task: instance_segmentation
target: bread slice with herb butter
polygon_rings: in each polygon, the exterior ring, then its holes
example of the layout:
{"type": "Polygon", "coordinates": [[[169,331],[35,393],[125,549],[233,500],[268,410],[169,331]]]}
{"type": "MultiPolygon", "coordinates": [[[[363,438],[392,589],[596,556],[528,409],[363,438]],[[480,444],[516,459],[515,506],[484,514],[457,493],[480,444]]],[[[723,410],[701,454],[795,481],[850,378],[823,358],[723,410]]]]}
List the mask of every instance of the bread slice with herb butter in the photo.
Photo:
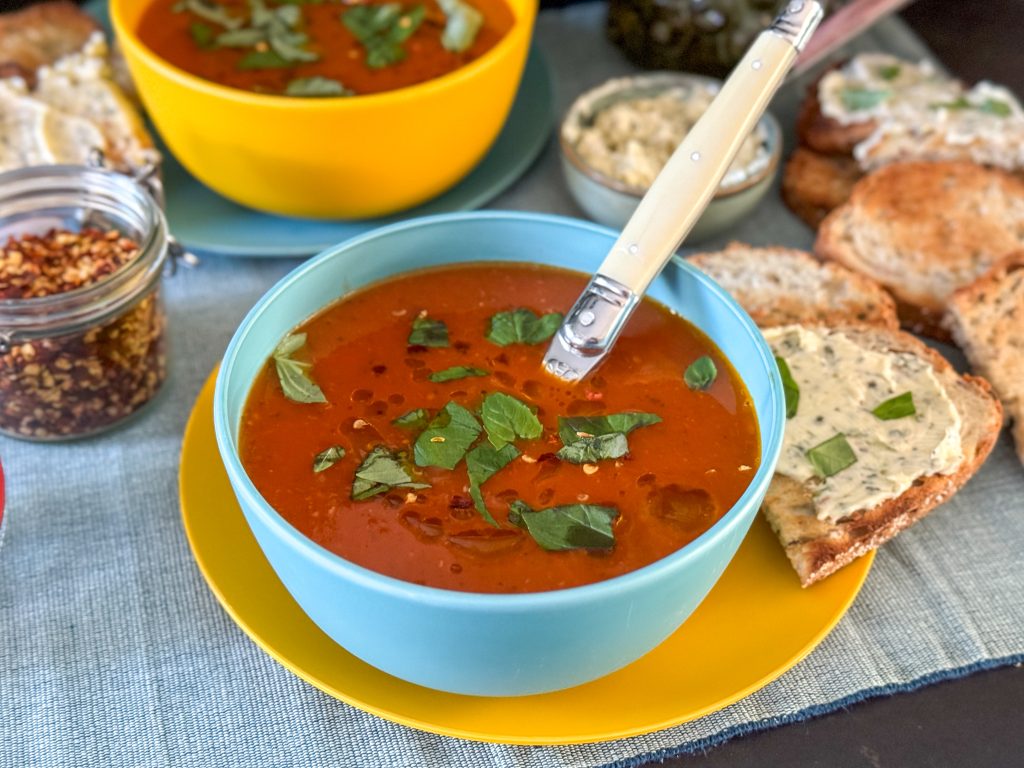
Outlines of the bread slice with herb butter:
{"type": "Polygon", "coordinates": [[[927,163],[921,162],[891,164],[868,175],[855,185],[849,201],[829,214],[821,225],[814,248],[818,256],[873,278],[895,297],[903,326],[944,341],[950,336],[942,321],[947,303],[955,290],[969,284],[1007,254],[1024,248],[1024,181],[1006,172],[964,162],[927,163]]]}
{"type": "Polygon", "coordinates": [[[1004,407],[1013,420],[1013,432],[1019,458],[1024,464],[1024,252],[1018,252],[1004,259],[970,285],[956,291],[950,300],[946,321],[957,344],[963,349],[973,369],[990,380],[1004,407]]]}
{"type": "Polygon", "coordinates": [[[824,323],[861,322],[893,329],[899,328],[894,300],[878,284],[838,264],[821,262],[805,251],[779,247],[756,247],[733,241],[723,251],[691,255],[688,261],[709,275],[737,300],[759,326],[765,327],[798,323],[824,323]]]}
{"type": "Polygon", "coordinates": [[[997,439],[1002,423],[1002,410],[985,379],[958,374],[942,356],[911,335],[900,331],[860,325],[834,327],[793,325],[765,330],[767,340],[788,371],[787,428],[782,454],[762,508],[766,516],[805,588],[893,537],[951,497],[981,466],[997,439]],[[793,405],[793,385],[799,392],[793,405]]]}

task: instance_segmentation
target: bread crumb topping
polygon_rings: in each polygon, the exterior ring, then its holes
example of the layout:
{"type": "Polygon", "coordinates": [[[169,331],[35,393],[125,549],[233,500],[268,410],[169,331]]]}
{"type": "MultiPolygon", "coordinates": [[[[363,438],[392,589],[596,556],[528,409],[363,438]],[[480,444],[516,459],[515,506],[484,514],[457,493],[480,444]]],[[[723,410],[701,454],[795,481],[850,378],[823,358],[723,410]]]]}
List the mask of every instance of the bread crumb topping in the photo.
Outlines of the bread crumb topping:
{"type": "Polygon", "coordinates": [[[811,488],[816,518],[835,523],[859,510],[872,508],[907,491],[918,477],[955,472],[964,460],[960,416],[928,360],[906,352],[885,352],[866,349],[841,331],[792,325],[765,330],[763,334],[776,355],[784,359],[800,389],[799,406],[795,415],[787,421],[784,443],[776,471],[811,488]],[[806,452],[839,434],[843,435],[856,456],[856,462],[828,478],[819,477],[806,452]],[[886,421],[871,413],[880,403],[910,391],[917,409],[914,415],[886,421]]]}

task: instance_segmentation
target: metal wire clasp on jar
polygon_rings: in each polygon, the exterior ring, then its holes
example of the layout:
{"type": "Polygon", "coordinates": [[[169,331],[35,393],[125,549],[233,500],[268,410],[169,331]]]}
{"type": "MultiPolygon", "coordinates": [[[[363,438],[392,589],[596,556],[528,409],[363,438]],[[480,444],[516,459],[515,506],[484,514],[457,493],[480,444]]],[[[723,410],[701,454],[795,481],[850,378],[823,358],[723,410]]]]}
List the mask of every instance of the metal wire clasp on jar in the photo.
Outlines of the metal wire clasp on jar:
{"type": "Polygon", "coordinates": [[[103,169],[74,166],[41,166],[0,174],[0,433],[31,440],[57,440],[89,435],[114,426],[150,402],[167,376],[165,340],[166,316],[161,298],[161,277],[169,253],[166,218],[149,193],[132,178],[103,169]]]}

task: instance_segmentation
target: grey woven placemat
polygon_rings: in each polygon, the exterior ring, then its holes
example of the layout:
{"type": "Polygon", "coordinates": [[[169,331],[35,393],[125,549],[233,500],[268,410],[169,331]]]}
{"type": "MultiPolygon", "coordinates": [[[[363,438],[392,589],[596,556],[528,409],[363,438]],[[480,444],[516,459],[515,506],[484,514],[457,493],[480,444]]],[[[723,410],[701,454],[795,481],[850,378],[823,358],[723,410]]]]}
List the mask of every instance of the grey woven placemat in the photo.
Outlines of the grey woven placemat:
{"type": "MultiPolygon", "coordinates": [[[[244,313],[295,262],[206,258],[199,269],[181,272],[167,283],[173,346],[173,376],[154,408],[126,428],[87,442],[37,447],[0,438],[0,453],[9,476],[10,527],[0,557],[0,765],[4,768],[107,767],[348,766],[587,766],[611,763],[627,765],[837,708],[846,702],[1019,658],[1024,649],[1024,475],[1005,436],[980,474],[952,501],[883,549],[859,599],[839,626],[812,655],[773,684],[719,713],[676,728],[618,742],[557,748],[512,747],[471,743],[406,729],[341,704],[294,677],[256,647],[221,610],[194,565],[181,527],[177,497],[177,467],[182,431],[193,400],[244,313]]],[[[585,5],[540,14],[538,40],[555,72],[559,112],[584,87],[632,70],[603,39],[601,6],[585,5]]],[[[494,204],[499,207],[577,214],[563,189],[553,146],[526,177],[494,204]]],[[[767,202],[733,236],[757,243],[810,244],[810,234],[777,203],[767,202]]],[[[901,25],[889,21],[855,44],[918,57],[928,53],[901,25]]],[[[790,126],[799,90],[790,86],[772,108],[790,126]]]]}

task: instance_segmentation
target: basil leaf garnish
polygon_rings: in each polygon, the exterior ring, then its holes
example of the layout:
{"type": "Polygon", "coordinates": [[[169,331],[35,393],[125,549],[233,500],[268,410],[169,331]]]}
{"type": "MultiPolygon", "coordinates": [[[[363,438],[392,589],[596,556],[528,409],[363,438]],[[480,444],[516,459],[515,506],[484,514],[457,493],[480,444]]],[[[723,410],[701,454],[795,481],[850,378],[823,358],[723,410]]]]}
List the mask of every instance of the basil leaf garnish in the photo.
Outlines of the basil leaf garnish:
{"type": "Polygon", "coordinates": [[[709,356],[705,355],[692,362],[685,371],[684,378],[685,382],[690,389],[696,391],[706,390],[717,379],[717,369],[713,361],[709,356]]]}
{"type": "Polygon", "coordinates": [[[511,396],[497,391],[486,396],[481,407],[481,416],[488,440],[494,448],[499,449],[518,438],[531,439],[539,437],[544,429],[535,414],[526,404],[511,396]]]}
{"type": "Polygon", "coordinates": [[[425,409],[419,408],[410,411],[398,417],[392,421],[394,425],[404,429],[421,429],[426,428],[430,420],[429,412],[425,409]]]}
{"type": "Polygon", "coordinates": [[[415,463],[419,466],[436,466],[451,470],[460,462],[481,431],[480,424],[471,412],[459,404],[450,401],[417,438],[414,448],[415,463]]]}
{"type": "Polygon", "coordinates": [[[932,109],[962,110],[971,108],[971,103],[963,96],[958,96],[955,100],[946,102],[935,102],[929,105],[932,109]]]}
{"type": "Polygon", "coordinates": [[[455,380],[468,377],[481,377],[488,376],[489,372],[480,368],[465,366],[455,366],[433,373],[428,377],[431,382],[438,383],[455,380]]]}
{"type": "Polygon", "coordinates": [[[781,356],[775,356],[775,360],[781,376],[785,400],[786,414],[786,419],[791,419],[796,415],[798,408],[800,393],[799,387],[793,377],[786,361],[781,356]]]}
{"type": "Polygon", "coordinates": [[[396,488],[421,489],[430,487],[428,483],[415,482],[405,467],[401,457],[386,447],[380,445],[373,448],[356,470],[351,495],[352,501],[364,500],[396,488]]]}
{"type": "Polygon", "coordinates": [[[319,97],[352,96],[353,92],[344,87],[342,83],[336,80],[320,76],[312,76],[292,79],[285,88],[284,94],[288,96],[303,97],[319,97]]]}
{"type": "Polygon", "coordinates": [[[284,396],[296,402],[307,403],[323,403],[328,402],[322,391],[310,377],[308,373],[311,364],[294,360],[290,356],[304,346],[306,341],[306,333],[286,335],[275,349],[272,355],[284,396]]]}
{"type": "Polygon", "coordinates": [[[366,65],[372,68],[381,68],[404,60],[406,52],[402,45],[419,27],[425,16],[425,7],[419,4],[404,12],[400,3],[385,3],[373,5],[358,5],[345,11],[341,17],[343,23],[355,36],[363,46],[366,52],[366,65]]]}
{"type": "Polygon", "coordinates": [[[241,29],[229,30],[216,36],[216,45],[224,47],[241,47],[245,48],[254,46],[262,42],[266,39],[266,34],[264,30],[255,28],[239,28],[241,29]]]}
{"type": "Polygon", "coordinates": [[[899,419],[916,414],[916,409],[913,400],[912,392],[908,391],[887,400],[878,405],[872,412],[879,420],[892,420],[899,419]]]}
{"type": "Polygon", "coordinates": [[[472,46],[483,23],[483,16],[479,11],[461,0],[438,0],[439,5],[447,18],[446,25],[441,38],[442,45],[446,50],[458,53],[462,53],[472,46]]]}
{"type": "Polygon", "coordinates": [[[846,88],[840,92],[840,98],[845,109],[849,111],[860,111],[870,109],[878,105],[884,101],[891,95],[891,91],[884,89],[846,88]]]}
{"type": "Polygon", "coordinates": [[[201,22],[192,22],[189,27],[190,34],[193,40],[200,49],[208,49],[213,45],[216,34],[213,28],[206,24],[201,22]]]}
{"type": "Polygon", "coordinates": [[[633,412],[626,412],[599,416],[559,417],[559,435],[564,445],[568,446],[585,438],[619,433],[626,435],[636,428],[656,424],[662,421],[661,417],[653,413],[633,412]]]}
{"type": "Polygon", "coordinates": [[[580,504],[553,507],[534,511],[524,502],[517,500],[511,504],[508,518],[511,523],[526,530],[540,547],[550,551],[562,551],[580,549],[595,549],[608,550],[614,548],[615,540],[612,525],[619,513],[615,507],[580,504]]]}
{"type": "MultiPolygon", "coordinates": [[[[290,62],[311,62],[319,60],[320,56],[312,51],[308,51],[300,47],[309,40],[306,34],[290,31],[282,22],[278,22],[276,17],[267,27],[267,39],[271,49],[282,58],[290,62]]],[[[296,6],[284,6],[277,9],[275,13],[279,13],[289,10],[299,11],[296,6]]]]}
{"type": "Polygon", "coordinates": [[[581,438],[570,444],[566,445],[557,452],[556,456],[561,460],[576,464],[593,463],[602,460],[619,458],[628,453],[628,442],[624,433],[612,433],[596,436],[581,438]]]}
{"type": "Polygon", "coordinates": [[[172,7],[172,12],[179,13],[188,11],[204,20],[232,30],[241,27],[243,23],[242,19],[230,15],[224,6],[207,0],[181,0],[172,7]]]}
{"type": "Polygon", "coordinates": [[[533,345],[541,343],[551,338],[562,322],[562,313],[550,313],[539,317],[528,309],[520,308],[512,311],[501,312],[491,317],[486,338],[496,345],[503,346],[518,343],[533,345]]]}
{"type": "Polygon", "coordinates": [[[345,456],[345,450],[342,446],[336,445],[328,448],[316,455],[313,462],[313,469],[314,473],[319,473],[324,471],[332,466],[338,461],[345,456]]]}
{"type": "MultiPolygon", "coordinates": [[[[449,338],[447,326],[443,321],[437,320],[425,316],[415,318],[407,343],[412,346],[438,347],[449,347],[449,338]]],[[[361,7],[375,7],[373,6],[357,6],[361,7]]]]}
{"type": "Polygon", "coordinates": [[[1007,102],[1000,100],[989,98],[977,107],[981,112],[1001,117],[1009,117],[1012,113],[1011,107],[1007,102]]]}
{"type": "Polygon", "coordinates": [[[888,65],[880,68],[878,73],[881,78],[887,81],[895,80],[901,73],[901,65],[888,65]]]}
{"type": "Polygon", "coordinates": [[[518,457],[520,453],[516,447],[511,444],[506,444],[500,449],[496,449],[487,443],[482,443],[466,454],[467,471],[470,483],[469,493],[477,510],[489,524],[495,527],[499,527],[496,521],[487,509],[481,492],[480,486],[496,473],[518,457]]]}
{"type": "Polygon", "coordinates": [[[286,68],[291,66],[290,62],[279,55],[274,51],[270,50],[262,51],[254,50],[246,53],[244,57],[237,63],[236,67],[241,70],[265,69],[286,68]]]}
{"type": "Polygon", "coordinates": [[[819,475],[825,478],[833,476],[854,464],[857,460],[856,455],[843,434],[839,433],[809,450],[805,454],[819,475]]]}

